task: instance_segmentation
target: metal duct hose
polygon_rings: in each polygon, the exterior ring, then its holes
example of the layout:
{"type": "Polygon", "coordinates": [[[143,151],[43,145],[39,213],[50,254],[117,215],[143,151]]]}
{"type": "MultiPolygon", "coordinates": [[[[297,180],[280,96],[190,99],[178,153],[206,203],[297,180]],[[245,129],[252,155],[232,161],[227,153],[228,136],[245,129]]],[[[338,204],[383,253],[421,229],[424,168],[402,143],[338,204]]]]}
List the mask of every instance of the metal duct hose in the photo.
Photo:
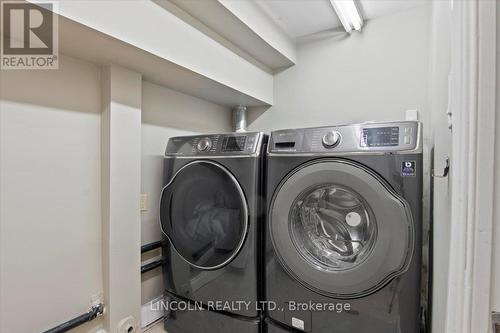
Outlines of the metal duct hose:
{"type": "Polygon", "coordinates": [[[233,128],[234,132],[246,132],[247,128],[247,107],[243,106],[240,105],[233,110],[233,128]]]}

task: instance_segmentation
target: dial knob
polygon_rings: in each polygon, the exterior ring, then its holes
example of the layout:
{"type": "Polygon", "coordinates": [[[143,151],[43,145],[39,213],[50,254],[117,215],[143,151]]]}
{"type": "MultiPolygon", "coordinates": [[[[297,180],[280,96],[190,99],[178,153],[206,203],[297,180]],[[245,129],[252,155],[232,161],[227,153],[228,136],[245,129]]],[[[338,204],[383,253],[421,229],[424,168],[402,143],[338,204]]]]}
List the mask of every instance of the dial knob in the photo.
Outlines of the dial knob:
{"type": "Polygon", "coordinates": [[[212,143],[210,139],[208,138],[204,138],[199,141],[197,145],[197,150],[200,151],[206,151],[210,149],[212,145],[212,143]]]}
{"type": "Polygon", "coordinates": [[[341,137],[339,132],[335,131],[330,131],[323,136],[322,141],[323,145],[327,148],[332,148],[338,145],[340,142],[341,137]]]}

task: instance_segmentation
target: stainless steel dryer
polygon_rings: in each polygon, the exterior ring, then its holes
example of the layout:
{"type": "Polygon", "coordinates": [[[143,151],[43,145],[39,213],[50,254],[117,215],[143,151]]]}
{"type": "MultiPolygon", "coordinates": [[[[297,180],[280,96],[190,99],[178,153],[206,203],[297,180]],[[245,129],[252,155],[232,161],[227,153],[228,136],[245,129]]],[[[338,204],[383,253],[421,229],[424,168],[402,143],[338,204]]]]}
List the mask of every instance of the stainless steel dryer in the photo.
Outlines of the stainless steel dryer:
{"type": "Polygon", "coordinates": [[[271,301],[266,330],[271,333],[284,332],[285,328],[314,333],[417,333],[420,329],[420,300],[422,205],[422,153],[421,124],[417,122],[395,122],[272,131],[268,149],[267,172],[268,216],[265,262],[265,300],[271,301]]]}
{"type": "Polygon", "coordinates": [[[261,249],[264,208],[262,175],[264,158],[263,154],[268,138],[262,133],[231,133],[227,134],[203,135],[171,138],[168,143],[165,156],[165,186],[161,194],[160,209],[161,228],[165,236],[163,251],[166,261],[164,265],[166,295],[176,302],[196,302],[209,311],[171,309],[170,318],[165,321],[165,327],[169,333],[227,332],[258,333],[260,325],[260,314],[257,302],[262,298],[262,256],[261,249]]]}

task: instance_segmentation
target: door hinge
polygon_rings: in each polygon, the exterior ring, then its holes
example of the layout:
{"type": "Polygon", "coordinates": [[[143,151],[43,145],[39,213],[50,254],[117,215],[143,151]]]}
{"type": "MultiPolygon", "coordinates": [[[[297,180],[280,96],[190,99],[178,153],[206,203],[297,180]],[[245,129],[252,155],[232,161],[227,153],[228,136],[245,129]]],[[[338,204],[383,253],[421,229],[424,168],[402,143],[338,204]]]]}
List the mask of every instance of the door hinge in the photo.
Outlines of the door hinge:
{"type": "Polygon", "coordinates": [[[432,170],[432,176],[436,178],[444,178],[448,176],[450,169],[450,160],[448,156],[447,156],[445,160],[445,165],[443,169],[443,172],[440,174],[435,173],[434,168],[432,170]]]}

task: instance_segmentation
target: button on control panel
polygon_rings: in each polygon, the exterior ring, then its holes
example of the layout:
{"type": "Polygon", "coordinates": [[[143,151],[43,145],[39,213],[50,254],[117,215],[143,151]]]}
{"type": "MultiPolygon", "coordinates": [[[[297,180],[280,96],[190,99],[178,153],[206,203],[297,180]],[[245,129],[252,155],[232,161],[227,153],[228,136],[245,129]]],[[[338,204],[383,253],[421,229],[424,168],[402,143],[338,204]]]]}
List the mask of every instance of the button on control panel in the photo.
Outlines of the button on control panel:
{"type": "Polygon", "coordinates": [[[323,135],[322,141],[323,145],[327,148],[333,148],[339,144],[341,139],[341,136],[339,132],[337,131],[330,131],[323,135]]]}
{"type": "Polygon", "coordinates": [[[206,151],[210,149],[212,145],[212,140],[211,142],[210,138],[202,138],[197,144],[197,150],[200,151],[206,151]]]}
{"type": "Polygon", "coordinates": [[[404,144],[408,145],[412,144],[412,140],[413,128],[411,127],[405,127],[404,130],[404,144]]]}

